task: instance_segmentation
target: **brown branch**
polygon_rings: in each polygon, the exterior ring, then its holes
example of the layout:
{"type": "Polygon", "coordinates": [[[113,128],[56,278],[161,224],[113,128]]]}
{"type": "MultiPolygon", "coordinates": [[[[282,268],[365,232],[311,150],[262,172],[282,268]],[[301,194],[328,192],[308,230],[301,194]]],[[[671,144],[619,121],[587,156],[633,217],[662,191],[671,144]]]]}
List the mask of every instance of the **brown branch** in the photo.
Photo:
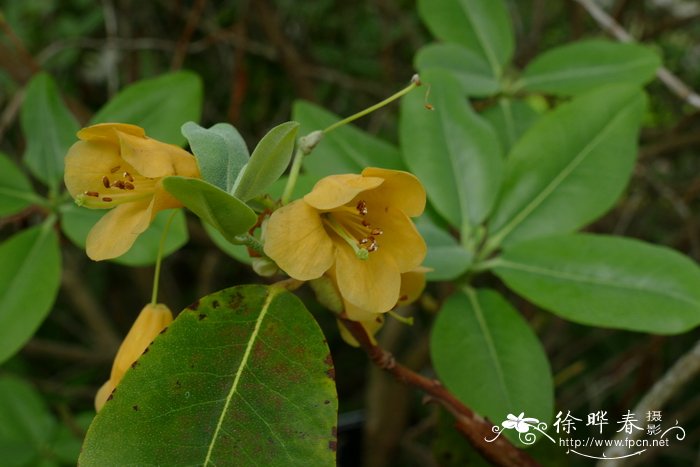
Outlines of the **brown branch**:
{"type": "Polygon", "coordinates": [[[373,343],[361,324],[341,317],[343,324],[358,342],[375,365],[391,374],[401,383],[417,388],[426,393],[428,400],[437,402],[453,415],[456,421],[456,429],[460,431],[483,457],[495,465],[502,466],[538,466],[539,464],[525,452],[515,447],[504,437],[499,437],[491,443],[484,441],[494,437],[493,425],[463,404],[438,381],[422,376],[396,361],[391,353],[386,351],[373,343]]]}
{"type": "Polygon", "coordinates": [[[197,0],[190,11],[186,23],[185,27],[180,38],[177,43],[176,50],[171,63],[171,70],[177,70],[181,68],[188,50],[188,46],[191,40],[192,36],[198,25],[201,19],[202,13],[206,4],[206,0],[197,0]]]}
{"type": "MultiPolygon", "coordinates": [[[[598,24],[602,29],[610,34],[619,41],[628,43],[635,42],[635,39],[609,15],[592,0],[573,0],[581,5],[598,24]]],[[[662,66],[656,72],[657,77],[671,92],[691,106],[700,109],[700,96],[694,90],[684,83],[681,79],[666,68],[662,66]]]]}

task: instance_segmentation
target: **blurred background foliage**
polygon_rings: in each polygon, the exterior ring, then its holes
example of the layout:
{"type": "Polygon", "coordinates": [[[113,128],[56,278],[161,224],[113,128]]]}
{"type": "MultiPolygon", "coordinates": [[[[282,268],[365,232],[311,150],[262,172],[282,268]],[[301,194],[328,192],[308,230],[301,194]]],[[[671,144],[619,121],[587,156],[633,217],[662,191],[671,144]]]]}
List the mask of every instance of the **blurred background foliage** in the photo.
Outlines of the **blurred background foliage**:
{"type": "MultiPolygon", "coordinates": [[[[361,0],[353,3],[328,0],[185,1],[85,0],[0,0],[0,151],[18,160],[25,147],[18,116],[25,86],[39,70],[50,72],[78,121],[84,125],[98,108],[126,84],[176,69],[196,71],[204,82],[203,126],[224,121],[234,124],[252,147],[269,128],[290,118],[293,101],[307,98],[338,115],[349,115],[404,87],[413,73],[413,53],[432,38],[419,20],[414,0],[361,0]]],[[[31,458],[0,443],[0,452],[17,465],[69,465],[74,462],[97,388],[106,377],[117,345],[150,295],[152,267],[128,268],[112,263],[95,264],[65,238],[61,241],[64,267],[60,296],[49,318],[22,351],[0,368],[0,433],[5,440],[23,440],[39,456],[31,458]],[[16,397],[25,397],[28,412],[9,416],[16,397]]],[[[467,465],[475,456],[436,405],[422,405],[418,392],[405,388],[368,365],[364,355],[340,342],[334,320],[317,306],[317,317],[327,334],[336,365],[340,400],[339,465],[394,466],[467,465]]],[[[700,205],[700,113],[681,102],[657,81],[648,86],[652,102],[643,131],[640,155],[631,185],[614,210],[587,230],[635,237],[675,248],[700,261],[699,209],[700,205]]],[[[656,379],[698,339],[698,331],[667,337],[573,325],[522,301],[516,304],[541,338],[553,366],[558,409],[581,414],[601,409],[620,414],[631,408],[656,379]]],[[[637,38],[660,51],[665,64],[693,88],[700,89],[700,4],[690,0],[605,0],[604,7],[637,38]]],[[[160,294],[173,310],[179,310],[198,297],[231,285],[261,281],[244,265],[231,259],[213,244],[196,219],[188,215],[190,243],[165,260],[160,294]]],[[[517,38],[515,63],[522,67],[539,52],[582,38],[603,36],[598,27],[573,0],[508,0],[517,38]]],[[[379,337],[383,345],[410,367],[431,375],[427,336],[437,304],[449,293],[447,284],[429,286],[412,328],[390,321],[379,337]]],[[[696,381],[676,396],[664,412],[666,421],[677,419],[687,432],[686,440],[652,454],[667,465],[700,465],[697,448],[700,438],[700,384],[696,381]]],[[[397,141],[397,107],[392,105],[358,122],[360,127],[387,140],[397,141]]],[[[0,221],[0,241],[42,218],[41,210],[30,209],[0,221]]],[[[575,460],[559,451],[541,454],[549,465],[571,465],[575,460]]],[[[535,455],[548,446],[534,447],[535,455]]]]}

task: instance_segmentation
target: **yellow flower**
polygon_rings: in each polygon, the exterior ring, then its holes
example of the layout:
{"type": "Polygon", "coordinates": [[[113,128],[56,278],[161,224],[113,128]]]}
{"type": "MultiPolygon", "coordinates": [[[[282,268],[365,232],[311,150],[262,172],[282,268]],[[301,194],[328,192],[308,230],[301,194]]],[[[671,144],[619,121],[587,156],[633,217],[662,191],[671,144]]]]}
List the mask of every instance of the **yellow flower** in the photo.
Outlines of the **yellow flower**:
{"type": "Polygon", "coordinates": [[[162,304],[149,304],[143,308],[121,345],[115,357],[111,372],[110,378],[98,391],[95,398],[95,409],[99,411],[118,384],[127,370],[142,354],[160,332],[172,322],[173,318],[172,314],[168,307],[162,304]]]}
{"type": "Polygon", "coordinates": [[[266,228],[264,250],[288,275],[299,280],[314,280],[333,268],[339,290],[344,300],[352,306],[369,313],[383,313],[394,307],[400,298],[401,275],[418,267],[426,255],[426,244],[409,218],[420,215],[425,207],[425,190],[416,177],[406,172],[375,168],[366,168],[361,175],[349,174],[329,176],[319,181],[311,192],[301,199],[279,209],[272,214],[266,228]]]}
{"type": "MultiPolygon", "coordinates": [[[[426,283],[425,276],[426,268],[421,267],[414,270],[401,274],[401,283],[399,299],[394,308],[410,304],[419,298],[422,293],[426,283]]],[[[373,313],[360,309],[344,300],[345,312],[348,318],[354,321],[358,321],[363,327],[374,344],[377,344],[373,337],[382,327],[385,317],[381,314],[373,313]]],[[[345,342],[355,347],[359,346],[358,342],[342,323],[338,320],[338,325],[341,336],[345,342]]]]}
{"type": "Polygon", "coordinates": [[[65,185],[78,204],[93,209],[114,209],[103,217],[92,229],[87,238],[86,250],[89,257],[95,260],[114,258],[128,251],[140,233],[146,230],[154,216],[161,210],[182,207],[181,203],[162,188],[161,178],[172,175],[180,175],[190,177],[200,177],[196,161],[192,155],[179,147],[148,138],[142,128],[125,124],[99,124],[82,129],[77,134],[79,140],[69,150],[65,160],[65,185]]]}

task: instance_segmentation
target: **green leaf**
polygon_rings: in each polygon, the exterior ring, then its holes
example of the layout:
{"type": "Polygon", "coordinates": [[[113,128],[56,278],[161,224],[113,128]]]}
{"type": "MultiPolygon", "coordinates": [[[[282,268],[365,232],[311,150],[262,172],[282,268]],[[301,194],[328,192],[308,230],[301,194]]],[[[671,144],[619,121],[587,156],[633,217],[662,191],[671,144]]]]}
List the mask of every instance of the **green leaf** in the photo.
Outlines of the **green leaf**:
{"type": "Polygon", "coordinates": [[[176,176],[163,178],[163,187],[204,221],[210,224],[222,233],[227,240],[234,241],[235,237],[246,232],[256,223],[257,217],[253,210],[237,198],[214,186],[202,180],[176,176]]]}
{"type": "Polygon", "coordinates": [[[30,182],[21,170],[4,154],[0,153],[0,217],[7,216],[18,212],[33,204],[42,202],[41,197],[34,193],[33,188],[30,182]]]}
{"type": "Polygon", "coordinates": [[[430,44],[420,49],[415,56],[415,66],[421,73],[433,68],[449,71],[459,82],[466,96],[486,97],[497,93],[500,85],[497,77],[493,73],[485,59],[474,52],[457,44],[447,43],[430,44]]]}
{"type": "Polygon", "coordinates": [[[584,324],[664,334],[684,332],[700,324],[700,269],[692,260],[673,250],[631,239],[589,234],[574,234],[538,239],[520,243],[506,249],[502,257],[495,261],[494,272],[512,289],[538,305],[566,319],[584,324]]]}
{"type": "Polygon", "coordinates": [[[188,71],[179,71],[139,81],[126,87],[100,109],[92,119],[90,124],[114,122],[134,124],[144,128],[149,137],[172,144],[183,145],[186,140],[180,132],[181,125],[189,121],[199,121],[201,115],[203,90],[201,80],[195,73],[188,71]]]}
{"type": "Polygon", "coordinates": [[[503,72],[504,67],[511,59],[514,47],[514,42],[512,28],[508,11],[503,0],[418,0],[418,7],[420,16],[435,37],[445,41],[460,44],[481,56],[490,65],[494,77],[500,78],[503,72]]]}
{"type": "Polygon", "coordinates": [[[61,262],[58,238],[51,221],[42,225],[25,230],[0,244],[0,323],[0,363],[10,357],[30,339],[53,306],[60,283],[61,262]]]}
{"type": "MultiPolygon", "coordinates": [[[[365,167],[376,167],[400,170],[405,169],[398,150],[395,146],[352,125],[345,125],[324,135],[322,140],[312,153],[304,159],[304,167],[307,172],[318,179],[329,175],[347,173],[360,173],[365,167]]],[[[295,120],[300,122],[300,134],[305,135],[317,130],[322,130],[341,120],[341,118],[309,102],[299,100],[294,102],[292,113],[295,120]]]]}
{"type": "Polygon", "coordinates": [[[553,384],[548,360],[540,342],[527,323],[509,303],[495,291],[486,289],[480,290],[467,289],[449,298],[438,315],[431,335],[431,357],[441,382],[463,402],[498,425],[509,414],[525,413],[527,417],[533,417],[545,422],[551,420],[553,408],[553,384]]]}
{"type": "Polygon", "coordinates": [[[472,254],[467,251],[454,237],[434,224],[424,216],[416,220],[416,226],[418,230],[428,246],[427,253],[422,265],[433,270],[426,273],[426,279],[429,281],[447,281],[455,279],[467,271],[472,263],[472,254]]]}
{"type": "Polygon", "coordinates": [[[337,402],[332,361],[324,336],[313,318],[297,297],[279,288],[249,285],[231,288],[205,297],[189,307],[156,339],[132,369],[128,370],[113,396],[99,413],[88,431],[79,462],[81,466],[128,465],[167,465],[308,466],[335,466],[337,402]]]}
{"type": "Polygon", "coordinates": [[[16,377],[4,375],[0,377],[0,451],[2,455],[2,465],[7,467],[37,465],[43,456],[47,455],[46,448],[52,438],[57,427],[57,423],[50,413],[45,403],[37,392],[30,384],[16,377]]]}
{"type": "Polygon", "coordinates": [[[64,158],[69,148],[76,140],[76,134],[79,128],[77,121],[62,101],[55,83],[51,76],[43,72],[36,75],[28,84],[21,111],[21,124],[27,145],[23,158],[25,163],[33,175],[47,185],[54,191],[62,184],[64,168],[64,158]]]}
{"type": "Polygon", "coordinates": [[[569,44],[552,49],[540,55],[531,62],[525,70],[519,85],[526,91],[544,92],[553,94],[570,95],[589,91],[606,84],[623,83],[634,85],[642,85],[650,81],[661,64],[660,57],[649,48],[638,44],[626,44],[601,40],[587,40],[569,44]]]}
{"type": "Polygon", "coordinates": [[[232,243],[225,238],[221,232],[206,222],[202,222],[203,227],[215,245],[228,255],[233,258],[242,263],[250,265],[252,262],[248,252],[248,248],[244,245],[232,243]]]}
{"type": "Polygon", "coordinates": [[[232,125],[225,123],[218,123],[207,130],[193,122],[187,122],[181,127],[182,134],[186,137],[195,156],[203,179],[225,191],[230,192],[238,175],[249,159],[249,154],[245,142],[238,131],[232,125]]]}
{"type": "Polygon", "coordinates": [[[506,174],[500,199],[491,220],[489,231],[494,235],[489,241],[491,246],[511,244],[531,238],[576,230],[601,215],[613,205],[627,184],[636,157],[639,128],[646,104],[645,96],[639,88],[621,85],[606,87],[579,97],[542,117],[513,147],[506,163],[506,174]]]}
{"type": "Polygon", "coordinates": [[[437,211],[454,226],[460,228],[464,225],[475,226],[484,220],[493,207],[501,181],[503,160],[501,149],[495,132],[488,122],[474,112],[465,98],[457,81],[444,71],[431,70],[421,79],[432,86],[430,99],[435,111],[429,111],[424,108],[423,102],[424,96],[420,93],[412,93],[404,97],[401,104],[400,137],[404,158],[411,171],[417,175],[426,187],[428,198],[437,211]]]}
{"type": "Polygon", "coordinates": [[[286,122],[271,129],[260,141],[254,150],[249,161],[243,169],[235,185],[233,193],[239,199],[247,201],[264,193],[266,189],[282,175],[288,166],[294,149],[299,124],[295,122],[286,122]]]}
{"type": "MultiPolygon", "coordinates": [[[[154,264],[157,260],[158,250],[164,229],[173,211],[167,210],[158,213],[147,230],[141,234],[128,252],[121,256],[110,260],[115,263],[130,266],[145,266],[154,264]]],[[[61,206],[62,219],[61,226],[64,233],[73,243],[81,249],[85,248],[87,236],[92,228],[109,210],[94,210],[80,207],[71,202],[61,206]]],[[[170,255],[186,244],[189,238],[184,214],[181,209],[177,211],[169,227],[163,250],[163,257],[170,255]]]]}
{"type": "Polygon", "coordinates": [[[533,125],[540,115],[528,102],[506,98],[500,98],[496,105],[492,106],[482,113],[482,116],[491,123],[497,134],[506,153],[510,151],[515,144],[526,131],[533,125]]]}

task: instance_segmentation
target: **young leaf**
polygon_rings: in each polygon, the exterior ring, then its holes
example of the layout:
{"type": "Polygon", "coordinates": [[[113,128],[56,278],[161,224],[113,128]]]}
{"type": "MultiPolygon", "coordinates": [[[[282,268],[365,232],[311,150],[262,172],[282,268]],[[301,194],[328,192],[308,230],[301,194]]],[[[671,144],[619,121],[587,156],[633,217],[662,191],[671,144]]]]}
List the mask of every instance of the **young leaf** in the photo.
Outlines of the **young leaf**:
{"type": "Polygon", "coordinates": [[[442,69],[450,72],[461,84],[464,94],[468,96],[484,97],[496,94],[499,89],[499,81],[484,58],[471,50],[454,43],[440,43],[426,45],[418,51],[415,57],[415,67],[422,73],[427,70],[435,68],[442,69]]]}
{"type": "Polygon", "coordinates": [[[239,200],[247,201],[261,194],[283,174],[289,164],[295,144],[299,124],[295,122],[285,122],[272,129],[260,140],[247,164],[243,169],[233,189],[233,193],[239,200]]]}
{"type": "Polygon", "coordinates": [[[332,361],[324,336],[312,316],[295,296],[279,288],[256,285],[247,285],[227,289],[203,298],[191,305],[154,341],[132,369],[128,370],[113,396],[99,413],[88,431],[79,462],[80,466],[129,465],[157,465],[320,466],[335,466],[337,402],[332,361]]]}
{"type": "Polygon", "coordinates": [[[449,298],[438,315],[431,336],[431,357],[440,380],[462,401],[483,416],[487,417],[495,423],[505,420],[507,415],[525,412],[527,417],[533,417],[545,422],[551,420],[553,408],[553,383],[547,357],[537,337],[519,313],[501,296],[495,291],[486,289],[480,290],[467,289],[449,298]]]}
{"type": "Polygon", "coordinates": [[[642,85],[650,81],[661,64],[659,56],[647,47],[637,44],[626,44],[601,40],[587,40],[569,44],[552,49],[538,56],[526,68],[519,84],[524,90],[566,95],[578,94],[592,90],[606,84],[625,83],[632,85],[642,85]]]}
{"type": "Polygon", "coordinates": [[[163,187],[204,221],[210,224],[222,233],[227,240],[234,241],[236,236],[244,233],[252,227],[257,220],[257,216],[246,204],[222,190],[202,180],[175,176],[163,178],[163,187]]]}
{"type": "Polygon", "coordinates": [[[181,129],[182,133],[187,139],[191,149],[196,158],[203,179],[227,192],[231,190],[238,175],[249,159],[249,154],[245,142],[238,131],[231,124],[222,123],[216,124],[207,130],[193,122],[186,122],[181,129]]]}
{"type": "Polygon", "coordinates": [[[514,47],[514,42],[512,28],[509,13],[503,0],[418,0],[418,7],[420,16],[435,37],[445,41],[457,43],[462,45],[481,56],[489,64],[494,78],[499,79],[502,75],[504,67],[511,59],[514,47]]]}
{"type": "Polygon", "coordinates": [[[51,222],[22,231],[0,244],[0,319],[0,363],[14,354],[34,333],[53,306],[60,283],[61,261],[57,235],[51,222]]]}
{"type": "Polygon", "coordinates": [[[55,83],[49,74],[43,72],[36,75],[28,85],[21,111],[21,124],[27,145],[23,158],[25,163],[33,175],[55,191],[62,183],[64,168],[64,158],[68,149],[76,140],[76,134],[79,128],[77,121],[63,103],[55,83]]]}
{"type": "MultiPolygon", "coordinates": [[[[115,263],[135,267],[151,265],[156,262],[159,247],[163,231],[173,211],[167,210],[158,213],[147,230],[139,236],[129,251],[122,256],[109,260],[115,263]]],[[[60,210],[62,214],[61,227],[65,235],[79,248],[84,249],[88,233],[101,217],[106,214],[108,210],[94,210],[81,207],[71,202],[61,206],[60,210]]],[[[163,256],[166,257],[178,250],[189,240],[184,213],[179,209],[170,225],[164,245],[163,256]]]]}
{"type": "Polygon", "coordinates": [[[142,80],[125,88],[100,109],[90,122],[92,124],[110,122],[116,122],[133,124],[143,127],[149,137],[172,144],[181,145],[185,143],[185,139],[179,130],[184,123],[190,121],[199,121],[201,114],[203,89],[200,78],[194,73],[187,71],[178,71],[153,78],[142,80]]]}
{"type": "Polygon", "coordinates": [[[576,230],[601,215],[613,205],[627,184],[636,156],[638,132],[646,101],[640,88],[620,85],[603,88],[579,97],[544,116],[516,143],[508,157],[502,193],[491,219],[489,231],[494,233],[488,243],[493,247],[502,244],[511,244],[531,238],[576,230]]]}
{"type": "Polygon", "coordinates": [[[520,138],[535,122],[539,118],[539,114],[527,102],[503,97],[499,99],[496,105],[492,106],[482,113],[483,117],[490,122],[498,135],[505,152],[508,153],[520,138]]]}
{"type": "Polygon", "coordinates": [[[31,183],[18,167],[4,154],[0,153],[0,217],[7,216],[18,212],[35,203],[41,202],[41,198],[34,192],[31,183]]]}
{"type": "MultiPolygon", "coordinates": [[[[345,125],[324,135],[319,145],[314,149],[313,153],[304,159],[305,171],[317,179],[330,175],[344,173],[360,173],[365,167],[378,167],[399,170],[405,169],[398,150],[395,146],[352,125],[345,125]]],[[[300,133],[305,135],[317,130],[321,130],[341,120],[341,118],[309,102],[299,100],[294,103],[292,111],[293,119],[300,122],[300,133]]]]}
{"type": "Polygon", "coordinates": [[[423,216],[416,221],[416,226],[418,230],[428,246],[427,253],[422,265],[431,269],[426,275],[427,281],[443,281],[452,280],[458,277],[467,271],[472,262],[472,255],[451,235],[434,224],[424,216],[423,216]]]}
{"type": "Polygon", "coordinates": [[[421,79],[432,86],[430,100],[434,107],[434,112],[424,109],[423,96],[420,92],[411,93],[404,97],[401,104],[400,129],[400,139],[404,158],[411,171],[419,177],[426,187],[428,198],[437,211],[454,226],[461,228],[464,224],[475,226],[484,220],[491,210],[496,198],[501,181],[503,160],[502,152],[495,132],[488,122],[474,112],[465,98],[457,81],[446,72],[439,70],[429,70],[421,79]]]}
{"type": "Polygon", "coordinates": [[[648,332],[658,334],[670,334],[684,332],[700,324],[700,268],[690,259],[671,249],[625,238],[587,234],[573,234],[561,236],[540,238],[508,247],[495,263],[494,272],[512,289],[538,305],[566,319],[584,324],[648,332]]]}

